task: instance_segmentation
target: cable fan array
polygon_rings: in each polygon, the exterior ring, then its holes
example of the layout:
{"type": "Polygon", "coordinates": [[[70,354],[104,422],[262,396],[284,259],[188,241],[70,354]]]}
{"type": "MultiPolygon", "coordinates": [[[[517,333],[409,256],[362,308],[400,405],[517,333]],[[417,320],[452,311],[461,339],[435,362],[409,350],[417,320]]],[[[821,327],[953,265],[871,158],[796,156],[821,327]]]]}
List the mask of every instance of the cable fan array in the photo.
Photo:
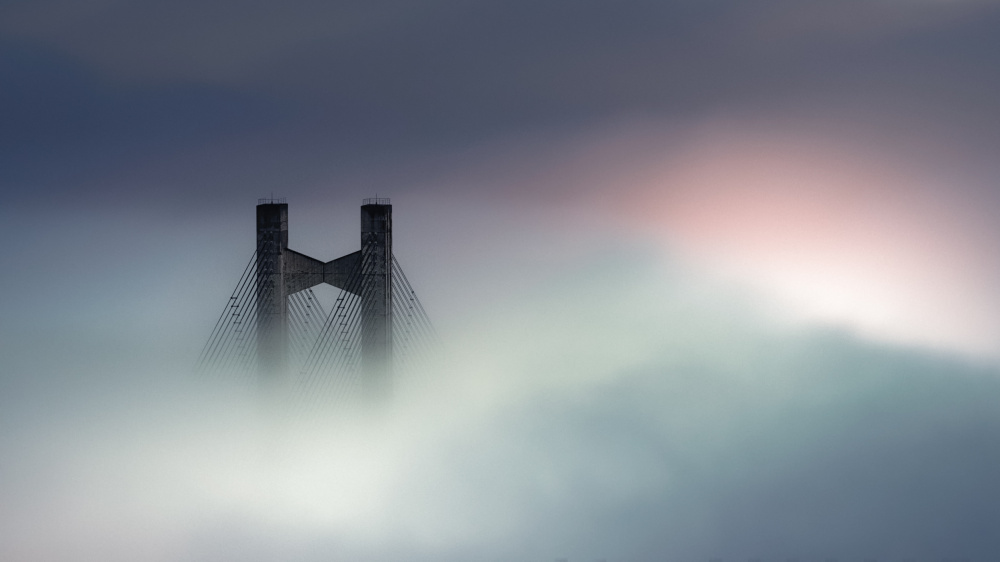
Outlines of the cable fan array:
{"type": "Polygon", "coordinates": [[[255,251],[228,301],[200,355],[197,365],[197,373],[204,375],[234,375],[242,381],[249,383],[256,366],[256,268],[258,252],[255,251]]]}
{"type": "MultiPolygon", "coordinates": [[[[330,309],[326,310],[311,288],[287,296],[289,384],[307,408],[355,395],[359,390],[362,334],[361,309],[363,284],[359,268],[352,273],[330,309]]],[[[222,377],[250,385],[257,381],[257,333],[258,327],[257,298],[267,298],[274,287],[263,287],[258,291],[258,252],[254,252],[205,345],[198,362],[198,372],[205,376],[222,377]]],[[[411,376],[425,366],[430,359],[438,339],[428,316],[395,256],[392,259],[393,371],[396,378],[411,376]]]]}

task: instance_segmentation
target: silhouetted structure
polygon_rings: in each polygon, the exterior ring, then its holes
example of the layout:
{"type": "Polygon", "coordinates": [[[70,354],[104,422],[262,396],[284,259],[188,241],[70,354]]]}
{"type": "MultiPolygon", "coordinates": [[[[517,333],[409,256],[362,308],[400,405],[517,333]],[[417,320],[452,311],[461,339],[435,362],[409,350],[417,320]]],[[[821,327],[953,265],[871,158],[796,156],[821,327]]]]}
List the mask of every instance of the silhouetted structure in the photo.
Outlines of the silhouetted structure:
{"type": "Polygon", "coordinates": [[[257,374],[265,382],[280,385],[292,381],[311,394],[325,388],[355,387],[366,398],[378,400],[391,394],[395,369],[402,364],[412,364],[421,351],[426,351],[435,336],[426,315],[392,253],[392,208],[389,199],[365,199],[361,208],[360,250],[326,263],[288,248],[288,206],[284,200],[260,199],[257,206],[256,251],[201,357],[202,371],[229,370],[250,371],[251,330],[257,374]],[[342,290],[332,310],[326,313],[311,288],[324,282],[342,290]],[[298,363],[300,378],[293,377],[292,363],[298,363]]]}

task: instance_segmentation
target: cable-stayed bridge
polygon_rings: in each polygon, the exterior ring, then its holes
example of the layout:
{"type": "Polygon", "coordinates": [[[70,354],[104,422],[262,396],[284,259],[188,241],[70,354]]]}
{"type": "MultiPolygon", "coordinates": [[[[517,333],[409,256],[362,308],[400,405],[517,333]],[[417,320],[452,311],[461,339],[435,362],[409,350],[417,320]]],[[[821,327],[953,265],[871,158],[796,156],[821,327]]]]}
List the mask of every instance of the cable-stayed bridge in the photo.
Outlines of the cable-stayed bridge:
{"type": "Polygon", "coordinates": [[[256,247],[199,357],[198,369],[202,374],[230,377],[296,394],[299,399],[316,406],[358,397],[368,401],[382,401],[390,397],[395,380],[422,367],[433,350],[437,338],[427,314],[392,250],[392,209],[389,199],[365,199],[361,208],[361,249],[326,263],[288,248],[288,205],[283,199],[258,200],[256,247]],[[325,307],[313,288],[324,283],[339,289],[336,299],[325,307]]]}

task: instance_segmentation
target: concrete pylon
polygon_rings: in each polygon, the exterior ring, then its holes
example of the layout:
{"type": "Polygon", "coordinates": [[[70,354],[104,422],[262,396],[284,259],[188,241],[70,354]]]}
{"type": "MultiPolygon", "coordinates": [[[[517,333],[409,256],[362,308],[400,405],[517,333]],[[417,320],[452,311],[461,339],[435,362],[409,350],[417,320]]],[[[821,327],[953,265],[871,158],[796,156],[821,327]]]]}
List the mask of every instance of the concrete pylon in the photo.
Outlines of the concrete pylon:
{"type": "Polygon", "coordinates": [[[361,383],[363,396],[371,400],[385,399],[391,394],[393,355],[392,282],[392,221],[390,200],[378,199],[364,199],[361,209],[361,250],[325,263],[288,248],[288,206],[283,200],[261,199],[257,206],[257,316],[256,323],[258,372],[264,381],[282,380],[286,375],[288,367],[288,296],[302,290],[325,283],[357,295],[361,300],[361,383]]]}
{"type": "Polygon", "coordinates": [[[389,199],[366,199],[361,209],[361,341],[362,353],[361,364],[363,391],[367,398],[378,400],[391,394],[393,354],[392,289],[392,209],[389,199]]]}
{"type": "Polygon", "coordinates": [[[263,381],[270,382],[284,377],[287,369],[288,349],[288,317],[284,259],[288,248],[288,204],[271,199],[260,200],[257,207],[256,326],[258,369],[263,381]]]}

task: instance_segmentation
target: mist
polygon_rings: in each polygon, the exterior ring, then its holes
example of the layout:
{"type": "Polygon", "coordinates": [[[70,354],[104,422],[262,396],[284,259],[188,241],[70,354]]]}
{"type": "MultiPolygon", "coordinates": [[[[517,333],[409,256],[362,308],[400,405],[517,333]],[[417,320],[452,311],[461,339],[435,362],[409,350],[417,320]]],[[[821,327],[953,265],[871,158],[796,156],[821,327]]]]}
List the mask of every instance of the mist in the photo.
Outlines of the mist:
{"type": "MultiPolygon", "coordinates": [[[[236,259],[210,268],[206,262],[217,250],[147,254],[148,242],[124,245],[105,265],[111,273],[160,262],[138,290],[107,283],[105,275],[81,275],[72,287],[40,286],[65,313],[43,311],[52,329],[6,333],[3,414],[2,552],[5,559],[241,560],[514,560],[813,559],[984,558],[998,546],[988,524],[997,514],[995,407],[1000,385],[994,365],[934,351],[867,340],[842,327],[790,320],[760,295],[637,240],[619,237],[617,243],[565,254],[518,253],[512,240],[502,268],[484,264],[500,284],[531,271],[531,278],[496,295],[434,307],[443,344],[434,366],[396,381],[396,396],[386,409],[302,408],[273,400],[246,381],[195,377],[193,364],[214,312],[193,306],[177,310],[177,302],[222,302],[240,267],[236,259]],[[114,286],[121,309],[100,310],[98,293],[114,286]],[[198,270],[211,272],[207,283],[177,285],[198,270]]],[[[458,286],[482,273],[457,269],[449,281],[458,286]]],[[[426,291],[436,306],[449,286],[426,291]]]]}
{"type": "Polygon", "coordinates": [[[1000,332],[998,196],[1000,5],[972,0],[497,2],[172,2],[34,0],[0,5],[0,232],[7,261],[0,273],[0,558],[6,560],[507,560],[990,560],[996,551],[1000,332]],[[197,358],[254,248],[253,203],[269,195],[290,201],[290,248],[325,261],[357,250],[357,203],[370,196],[393,198],[395,253],[441,337],[433,362],[397,377],[392,404],[375,411],[316,399],[306,407],[262,390],[253,372],[213,378],[196,374],[197,358]]]}

